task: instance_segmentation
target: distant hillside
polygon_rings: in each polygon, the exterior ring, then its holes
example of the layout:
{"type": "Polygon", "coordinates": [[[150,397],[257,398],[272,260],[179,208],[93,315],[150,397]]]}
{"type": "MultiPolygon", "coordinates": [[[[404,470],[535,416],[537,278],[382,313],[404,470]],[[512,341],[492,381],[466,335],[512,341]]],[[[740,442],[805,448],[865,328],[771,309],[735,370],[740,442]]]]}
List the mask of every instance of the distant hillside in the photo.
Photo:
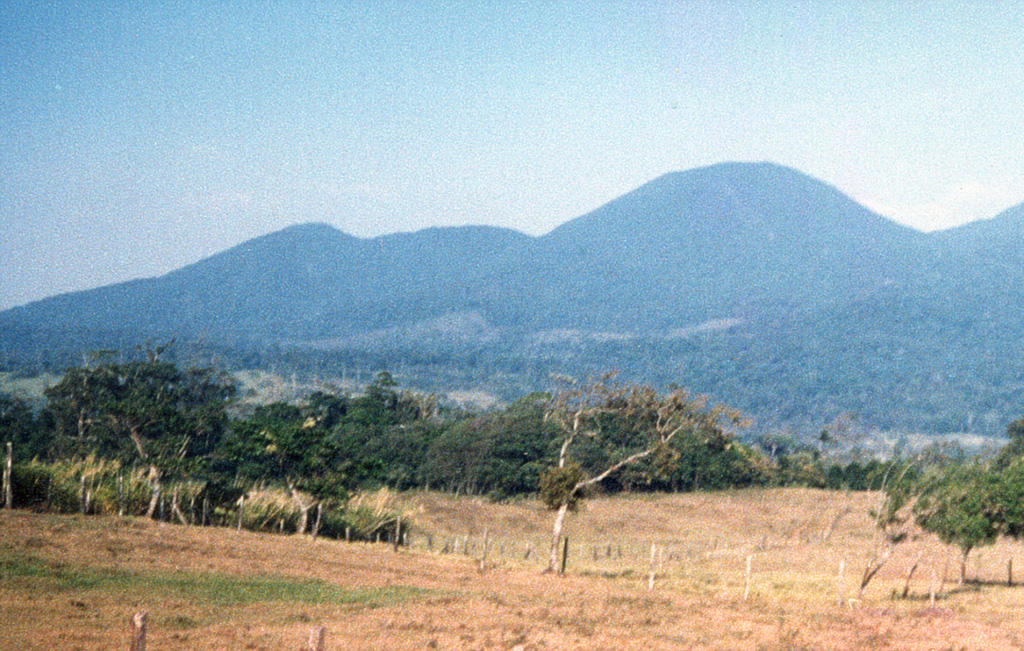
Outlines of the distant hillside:
{"type": "Polygon", "coordinates": [[[443,315],[486,300],[493,260],[515,251],[530,239],[511,230],[488,227],[441,228],[361,240],[319,223],[291,227],[250,241],[159,278],[147,279],[48,299],[0,313],[0,325],[6,328],[56,334],[72,332],[129,332],[143,338],[169,336],[202,337],[225,341],[244,340],[309,339],[359,331],[443,315]]]}
{"type": "Polygon", "coordinates": [[[545,286],[556,288],[559,295],[581,294],[605,309],[604,320],[626,328],[638,319],[644,327],[678,328],[706,319],[746,315],[755,316],[767,309],[816,307],[846,302],[892,283],[906,283],[921,274],[932,257],[930,242],[921,234],[868,211],[833,188],[788,168],[762,162],[758,164],[724,164],[663,176],[589,214],[565,224],[541,239],[535,248],[539,266],[546,264],[557,273],[546,278],[545,286]]]}
{"type": "Polygon", "coordinates": [[[662,383],[679,382],[743,408],[766,426],[812,431],[839,414],[853,413],[866,425],[898,430],[998,432],[1024,409],[1024,371],[1018,370],[1024,332],[1024,205],[989,220],[930,235],[911,230],[866,209],[832,187],[789,168],[767,163],[729,163],[665,175],[539,238],[493,227],[435,228],[368,239],[355,238],[324,224],[300,225],[261,237],[164,276],[63,295],[0,313],[0,360],[9,365],[53,366],[81,360],[81,352],[105,347],[126,348],[151,340],[177,337],[185,346],[201,342],[240,365],[290,366],[321,374],[357,367],[391,367],[415,384],[432,389],[483,388],[506,397],[545,386],[549,372],[583,374],[617,367],[629,379],[662,383]]]}
{"type": "Polygon", "coordinates": [[[962,226],[935,233],[932,235],[950,250],[962,255],[977,255],[991,263],[1004,265],[1007,271],[1019,274],[1024,273],[1024,203],[1009,209],[990,219],[972,222],[962,226]]]}

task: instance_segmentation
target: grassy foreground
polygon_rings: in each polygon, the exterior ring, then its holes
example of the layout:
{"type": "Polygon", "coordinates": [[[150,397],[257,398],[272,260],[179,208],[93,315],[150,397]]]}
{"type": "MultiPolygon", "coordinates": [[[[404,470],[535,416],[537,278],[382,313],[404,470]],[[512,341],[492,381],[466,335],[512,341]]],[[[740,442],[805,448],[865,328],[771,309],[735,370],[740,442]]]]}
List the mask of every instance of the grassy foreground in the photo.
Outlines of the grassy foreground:
{"type": "Polygon", "coordinates": [[[1024,606],[1024,587],[1007,587],[1008,562],[1017,553],[1019,573],[1024,576],[1024,557],[1018,544],[1004,543],[978,552],[968,568],[972,583],[956,587],[956,552],[929,538],[902,545],[858,601],[859,578],[878,541],[867,513],[880,496],[794,489],[776,489],[664,496],[623,496],[591,500],[569,523],[570,552],[567,577],[541,575],[551,516],[532,502],[500,505],[433,494],[404,496],[416,530],[409,547],[395,553],[391,547],[163,524],[137,519],[0,512],[0,649],[127,649],[129,616],[140,609],[150,612],[149,650],[299,649],[315,624],[327,626],[327,649],[618,649],[751,649],[1020,649],[1024,643],[1024,624],[1017,615],[1024,606]],[[916,561],[907,599],[898,598],[916,561]]]}

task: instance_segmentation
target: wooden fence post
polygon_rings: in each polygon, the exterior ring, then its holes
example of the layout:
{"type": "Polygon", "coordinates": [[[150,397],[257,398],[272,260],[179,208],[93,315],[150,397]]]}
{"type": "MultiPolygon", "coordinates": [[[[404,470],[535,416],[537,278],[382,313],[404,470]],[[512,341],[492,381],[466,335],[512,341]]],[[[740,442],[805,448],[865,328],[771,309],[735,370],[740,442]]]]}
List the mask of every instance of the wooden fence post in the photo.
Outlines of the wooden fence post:
{"type": "Polygon", "coordinates": [[[307,644],[307,651],[324,651],[325,635],[325,626],[317,626],[310,634],[307,644]]]}
{"type": "Polygon", "coordinates": [[[837,604],[841,606],[846,601],[845,596],[844,583],[845,559],[840,559],[838,567],[836,583],[837,591],[837,604]]]}
{"type": "Polygon", "coordinates": [[[748,599],[750,591],[751,583],[752,555],[748,555],[746,558],[745,587],[743,600],[745,601],[748,599]]]}
{"type": "Polygon", "coordinates": [[[655,580],[656,568],[656,545],[652,541],[650,552],[650,564],[648,582],[648,590],[653,590],[655,580]]]}
{"type": "Polygon", "coordinates": [[[6,509],[13,509],[13,503],[12,475],[13,467],[13,444],[9,440],[6,444],[6,457],[3,472],[3,482],[4,504],[6,509]]]}
{"type": "Polygon", "coordinates": [[[147,612],[141,611],[134,614],[130,621],[130,651],[145,651],[146,643],[147,612]]]}
{"type": "Polygon", "coordinates": [[[80,479],[79,502],[80,512],[83,514],[87,514],[88,508],[88,504],[87,483],[85,474],[83,469],[83,473],[80,479]]]}
{"type": "Polygon", "coordinates": [[[124,486],[123,473],[121,469],[118,469],[116,477],[117,498],[118,510],[118,516],[123,518],[125,511],[124,486]]]}

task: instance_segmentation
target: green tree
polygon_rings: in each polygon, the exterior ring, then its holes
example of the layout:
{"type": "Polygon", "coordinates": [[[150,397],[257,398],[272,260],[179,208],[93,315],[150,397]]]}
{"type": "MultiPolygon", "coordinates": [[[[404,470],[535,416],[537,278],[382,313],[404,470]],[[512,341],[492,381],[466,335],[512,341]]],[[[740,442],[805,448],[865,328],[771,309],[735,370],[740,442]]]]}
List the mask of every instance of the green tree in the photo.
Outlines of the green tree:
{"type": "Polygon", "coordinates": [[[1008,443],[1002,448],[994,461],[994,469],[999,470],[1006,468],[1016,460],[1024,458],[1024,418],[1019,418],[1010,423],[1007,428],[1006,435],[1008,439],[1008,443]]]}
{"type": "Polygon", "coordinates": [[[347,400],[345,410],[335,422],[332,433],[339,450],[343,473],[352,485],[377,485],[408,486],[417,480],[417,475],[427,449],[437,432],[435,425],[436,402],[432,396],[424,396],[400,390],[390,374],[383,372],[378,374],[363,394],[347,400]]]}
{"type": "Polygon", "coordinates": [[[27,460],[36,457],[49,457],[51,438],[45,413],[37,415],[27,401],[13,395],[0,392],[0,443],[10,442],[13,444],[14,456],[17,461],[27,460]]]}
{"type": "Polygon", "coordinates": [[[235,391],[235,384],[225,374],[206,368],[182,370],[173,364],[159,361],[156,355],[150,355],[149,360],[69,369],[60,382],[46,391],[52,411],[57,415],[59,426],[71,441],[73,453],[82,454],[91,451],[140,463],[146,466],[152,493],[146,516],[152,517],[160,498],[163,479],[168,474],[181,475],[196,471],[219,443],[227,424],[227,405],[235,391]]]}
{"type": "Polygon", "coordinates": [[[422,469],[429,450],[434,442],[443,430],[443,425],[433,420],[420,419],[389,427],[367,439],[363,448],[368,459],[375,461],[372,467],[362,465],[363,483],[384,484],[398,490],[406,489],[418,485],[422,478],[422,469]]]}
{"type": "Polygon", "coordinates": [[[483,483],[486,466],[494,445],[494,432],[488,416],[477,416],[453,423],[436,437],[425,452],[425,456],[420,472],[423,479],[432,486],[460,494],[476,494],[487,488],[483,483]]]}
{"type": "Polygon", "coordinates": [[[99,452],[102,445],[110,439],[105,435],[108,425],[102,410],[107,400],[105,387],[108,382],[108,372],[105,368],[73,367],[66,370],[59,383],[47,389],[45,394],[49,402],[49,409],[55,419],[55,456],[61,458],[79,458],[91,453],[99,452]]]}
{"type": "Polygon", "coordinates": [[[304,412],[307,417],[313,418],[318,426],[327,430],[331,430],[347,416],[350,406],[349,396],[341,396],[321,391],[316,391],[309,395],[304,412]]]}
{"type": "Polygon", "coordinates": [[[247,479],[280,481],[285,487],[300,513],[297,532],[304,535],[309,529],[309,513],[314,507],[319,510],[325,500],[344,498],[348,483],[342,471],[344,465],[340,448],[331,433],[320,424],[315,416],[304,414],[300,407],[283,402],[277,402],[258,407],[251,418],[233,422],[230,436],[226,444],[227,454],[236,462],[239,475],[247,479]]]}
{"type": "Polygon", "coordinates": [[[979,464],[951,466],[925,479],[918,488],[913,510],[916,522],[924,530],[934,533],[946,544],[956,545],[961,550],[960,581],[964,581],[966,573],[966,563],[969,553],[978,546],[993,544],[1004,528],[1000,505],[1000,496],[1003,492],[1000,475],[979,464]]]}
{"type": "Polygon", "coordinates": [[[678,461],[678,453],[672,449],[672,442],[679,436],[694,435],[706,440],[721,436],[723,421],[739,426],[741,419],[739,413],[721,406],[709,407],[705,398],[694,398],[682,389],[676,389],[663,396],[648,386],[620,386],[608,374],[598,380],[568,384],[552,398],[546,411],[546,419],[555,425],[560,440],[555,465],[541,476],[541,493],[548,507],[556,511],[547,571],[555,571],[565,517],[587,490],[628,467],[649,458],[656,461],[660,471],[665,475],[678,461]]]}
{"type": "Polygon", "coordinates": [[[1018,457],[998,471],[998,483],[995,496],[996,510],[998,517],[1001,533],[1019,539],[1024,535],[1024,457],[1018,457]]]}
{"type": "Polygon", "coordinates": [[[551,456],[550,444],[554,436],[552,425],[544,420],[545,406],[550,397],[545,394],[532,394],[517,401],[504,410],[459,420],[443,430],[433,441],[427,450],[421,471],[422,480],[433,485],[457,492],[475,493],[487,493],[496,498],[536,491],[541,472],[547,464],[543,461],[551,456]]]}
{"type": "Polygon", "coordinates": [[[387,427],[416,420],[421,417],[423,406],[412,393],[399,391],[396,383],[390,373],[385,371],[377,374],[372,383],[368,385],[364,394],[352,399],[346,417],[346,421],[379,431],[387,427]]]}

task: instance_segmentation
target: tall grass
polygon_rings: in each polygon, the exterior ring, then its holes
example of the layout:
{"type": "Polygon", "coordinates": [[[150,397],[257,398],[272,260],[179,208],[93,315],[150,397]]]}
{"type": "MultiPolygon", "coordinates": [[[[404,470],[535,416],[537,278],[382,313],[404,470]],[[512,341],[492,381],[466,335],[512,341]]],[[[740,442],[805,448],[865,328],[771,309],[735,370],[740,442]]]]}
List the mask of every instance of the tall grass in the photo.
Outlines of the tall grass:
{"type": "Polygon", "coordinates": [[[46,463],[35,460],[13,466],[12,481],[16,507],[60,513],[116,514],[143,514],[149,502],[151,491],[143,470],[124,466],[120,462],[102,459],[90,455],[80,459],[46,463]]]}
{"type": "MultiPolygon", "coordinates": [[[[35,460],[15,465],[12,479],[16,507],[55,513],[139,516],[145,515],[152,496],[152,488],[146,477],[146,470],[91,455],[80,459],[45,462],[35,460]]],[[[156,515],[157,519],[176,520],[174,503],[184,523],[242,527],[250,531],[295,533],[302,513],[286,491],[271,484],[262,484],[254,487],[232,486],[228,492],[215,492],[207,482],[193,479],[181,479],[164,483],[156,515]]],[[[401,517],[397,496],[388,489],[355,494],[349,501],[327,501],[320,507],[318,533],[328,537],[362,540],[392,540],[401,517]]]]}

